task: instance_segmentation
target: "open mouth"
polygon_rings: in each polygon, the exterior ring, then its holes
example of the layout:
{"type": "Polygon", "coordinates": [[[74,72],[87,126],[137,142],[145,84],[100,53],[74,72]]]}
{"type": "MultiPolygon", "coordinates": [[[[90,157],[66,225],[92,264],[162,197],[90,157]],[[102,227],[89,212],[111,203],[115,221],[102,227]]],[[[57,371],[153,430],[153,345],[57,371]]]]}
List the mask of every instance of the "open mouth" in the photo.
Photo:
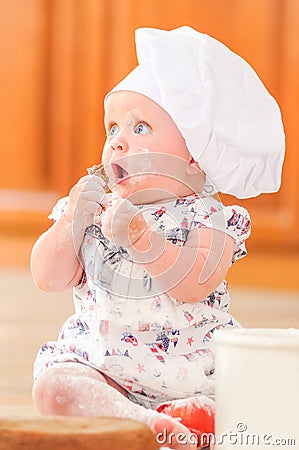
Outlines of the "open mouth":
{"type": "Polygon", "coordinates": [[[111,164],[115,180],[116,183],[118,183],[129,175],[128,173],[123,167],[116,163],[113,163],[111,164]]]}

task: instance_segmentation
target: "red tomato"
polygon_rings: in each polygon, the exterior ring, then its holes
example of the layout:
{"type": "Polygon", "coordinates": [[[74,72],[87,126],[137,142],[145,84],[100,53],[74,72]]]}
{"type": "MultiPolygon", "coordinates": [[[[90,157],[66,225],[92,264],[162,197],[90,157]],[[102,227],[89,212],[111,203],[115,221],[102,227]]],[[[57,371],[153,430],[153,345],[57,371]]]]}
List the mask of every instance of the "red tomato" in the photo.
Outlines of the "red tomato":
{"type": "Polygon", "coordinates": [[[176,400],[160,405],[157,409],[157,411],[168,415],[174,418],[179,419],[181,423],[187,427],[191,432],[196,434],[198,439],[198,443],[208,445],[209,441],[208,436],[206,437],[209,433],[214,434],[214,421],[215,411],[214,402],[203,396],[201,397],[194,397],[176,400]],[[202,434],[204,435],[202,439],[202,434]]]}

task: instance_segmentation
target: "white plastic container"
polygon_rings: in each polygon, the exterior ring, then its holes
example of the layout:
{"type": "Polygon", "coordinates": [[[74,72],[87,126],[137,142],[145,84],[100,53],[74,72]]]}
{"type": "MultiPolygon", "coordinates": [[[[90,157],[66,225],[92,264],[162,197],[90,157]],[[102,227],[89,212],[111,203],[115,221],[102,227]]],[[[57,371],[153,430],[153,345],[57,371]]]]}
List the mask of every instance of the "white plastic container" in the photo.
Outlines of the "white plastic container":
{"type": "Polygon", "coordinates": [[[291,329],[236,329],[215,333],[216,349],[216,434],[215,438],[217,450],[238,449],[263,449],[276,448],[299,449],[299,330],[291,329]]]}

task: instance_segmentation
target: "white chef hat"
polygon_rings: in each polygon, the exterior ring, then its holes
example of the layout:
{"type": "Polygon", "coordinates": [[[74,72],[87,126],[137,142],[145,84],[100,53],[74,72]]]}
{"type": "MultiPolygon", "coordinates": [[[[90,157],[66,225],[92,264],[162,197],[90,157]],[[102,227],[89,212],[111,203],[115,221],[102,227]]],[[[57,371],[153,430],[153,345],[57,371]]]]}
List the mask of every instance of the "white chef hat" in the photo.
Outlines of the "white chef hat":
{"type": "Polygon", "coordinates": [[[214,38],[198,32],[190,27],[185,26],[169,31],[151,28],[138,28],[135,33],[138,66],[109,93],[125,90],[141,93],[158,103],[172,118],[185,139],[189,152],[205,173],[217,191],[234,195],[240,198],[249,198],[264,193],[277,191],[280,186],[282,165],[284,157],[285,139],[280,111],[276,102],[266,89],[257,75],[247,62],[214,38]]]}

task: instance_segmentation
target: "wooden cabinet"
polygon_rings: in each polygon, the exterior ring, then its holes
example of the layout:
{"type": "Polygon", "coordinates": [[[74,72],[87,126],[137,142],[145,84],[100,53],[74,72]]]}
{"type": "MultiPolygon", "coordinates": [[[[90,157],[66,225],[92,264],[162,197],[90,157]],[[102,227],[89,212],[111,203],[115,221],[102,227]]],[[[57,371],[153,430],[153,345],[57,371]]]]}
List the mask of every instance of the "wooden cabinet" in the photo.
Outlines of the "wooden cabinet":
{"type": "MultiPolygon", "coordinates": [[[[298,260],[299,238],[296,225],[298,221],[299,163],[299,0],[293,0],[150,0],[31,0],[2,0],[0,4],[0,44],[2,57],[0,75],[1,102],[0,106],[1,148],[0,183],[0,227],[3,233],[8,230],[43,230],[46,225],[45,218],[56,197],[66,194],[74,182],[85,173],[85,168],[99,161],[104,140],[103,117],[103,99],[106,92],[133,68],[136,62],[134,39],[134,28],[145,26],[169,29],[184,25],[189,25],[220,40],[245,58],[254,68],[280,105],[285,126],[287,147],[282,186],[278,193],[238,202],[250,210],[253,220],[253,234],[248,245],[252,252],[266,254],[291,252],[293,260],[298,260]],[[15,221],[21,215],[23,221],[15,221]]],[[[237,202],[234,198],[223,196],[225,203],[237,202]]]]}

